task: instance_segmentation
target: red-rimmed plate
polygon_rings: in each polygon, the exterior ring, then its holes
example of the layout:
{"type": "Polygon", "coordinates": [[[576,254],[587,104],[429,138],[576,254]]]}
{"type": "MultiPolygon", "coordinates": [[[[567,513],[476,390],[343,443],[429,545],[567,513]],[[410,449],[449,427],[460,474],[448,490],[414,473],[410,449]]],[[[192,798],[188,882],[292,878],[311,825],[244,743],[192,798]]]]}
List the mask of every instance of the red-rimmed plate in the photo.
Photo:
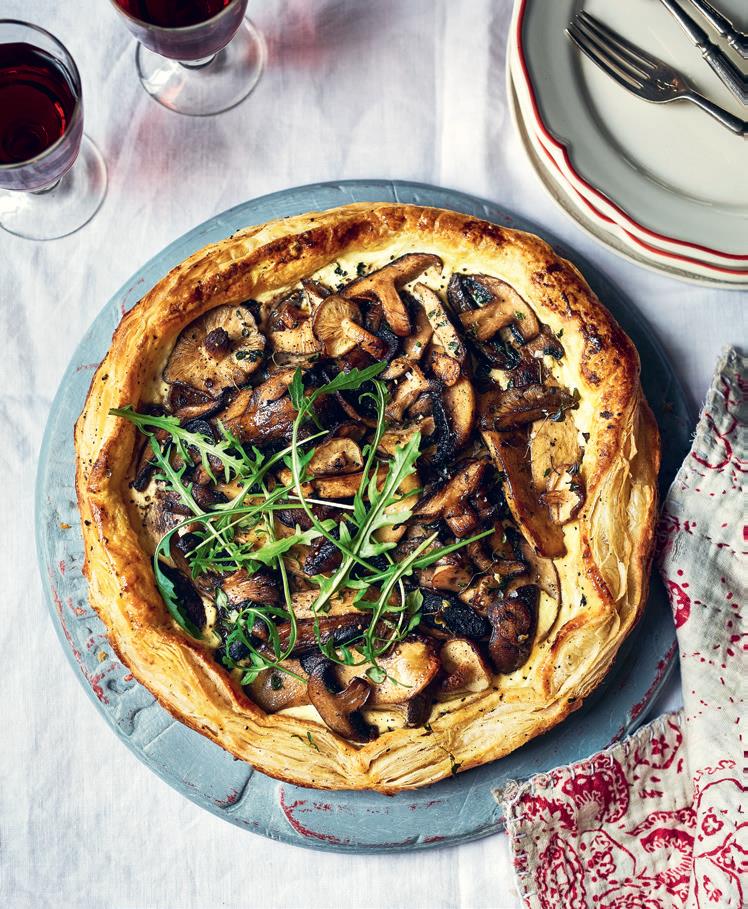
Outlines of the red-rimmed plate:
{"type": "MultiPolygon", "coordinates": [[[[516,0],[510,44],[511,67],[523,117],[536,149],[550,166],[563,190],[603,228],[617,233],[619,239],[647,258],[692,274],[737,283],[748,280],[748,183],[744,178],[748,155],[748,145],[689,104],[650,105],[624,90],[578,54],[564,35],[564,28],[581,5],[573,0],[559,0],[551,5],[533,0],[516,0]]],[[[647,0],[631,0],[624,6],[590,0],[584,6],[657,56],[670,60],[724,106],[735,109],[739,105],[709,70],[664,8],[647,0]]]]}

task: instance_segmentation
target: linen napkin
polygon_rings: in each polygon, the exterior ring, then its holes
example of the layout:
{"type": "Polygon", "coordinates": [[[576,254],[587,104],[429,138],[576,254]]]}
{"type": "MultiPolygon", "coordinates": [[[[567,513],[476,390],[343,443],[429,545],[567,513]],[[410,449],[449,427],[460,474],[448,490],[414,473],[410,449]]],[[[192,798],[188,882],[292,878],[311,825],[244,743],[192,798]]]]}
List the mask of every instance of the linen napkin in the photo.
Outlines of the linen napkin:
{"type": "Polygon", "coordinates": [[[722,355],[699,421],[693,445],[666,498],[658,530],[657,564],[673,609],[680,659],[684,706],[680,712],[659,717],[623,741],[582,761],[504,788],[502,796],[519,891],[528,909],[741,909],[748,899],[748,808],[745,797],[747,753],[740,732],[744,673],[740,603],[745,590],[745,541],[748,536],[741,482],[746,469],[746,359],[730,348],[722,355]]]}

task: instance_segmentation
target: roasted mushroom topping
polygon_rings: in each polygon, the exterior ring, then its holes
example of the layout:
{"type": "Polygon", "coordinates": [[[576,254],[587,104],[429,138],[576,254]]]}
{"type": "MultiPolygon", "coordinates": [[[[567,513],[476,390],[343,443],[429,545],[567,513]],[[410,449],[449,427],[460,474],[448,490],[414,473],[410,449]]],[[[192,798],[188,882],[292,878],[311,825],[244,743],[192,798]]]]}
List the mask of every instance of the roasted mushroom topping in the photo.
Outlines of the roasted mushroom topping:
{"type": "Polygon", "coordinates": [[[491,683],[492,674],[478,646],[473,641],[462,638],[454,638],[444,642],[439,655],[444,676],[439,685],[441,692],[445,694],[451,694],[464,691],[479,692],[488,688],[491,683]]]}
{"type": "Polygon", "coordinates": [[[514,369],[522,360],[520,352],[501,336],[504,322],[513,339],[522,345],[537,335],[539,324],[533,311],[509,285],[497,279],[482,275],[466,275],[454,274],[448,283],[447,297],[450,307],[461,319],[465,318],[466,338],[474,349],[492,365],[500,369],[514,369]],[[486,314],[479,312],[483,307],[491,307],[486,314]]]}
{"type": "Polygon", "coordinates": [[[430,267],[442,268],[442,261],[438,256],[420,253],[411,253],[400,257],[382,268],[354,281],[341,291],[343,296],[350,299],[360,298],[381,302],[384,316],[394,333],[400,337],[409,336],[411,327],[410,318],[406,306],[398,293],[403,286],[412,281],[430,267]]]}
{"type": "Polygon", "coordinates": [[[346,437],[342,438],[334,438],[320,444],[316,449],[307,469],[310,476],[315,477],[336,474],[350,474],[361,470],[363,466],[363,457],[359,445],[352,439],[346,437]]]}
{"type": "Polygon", "coordinates": [[[227,406],[229,397],[227,389],[216,396],[176,381],[170,385],[166,401],[168,410],[182,421],[188,421],[199,418],[207,419],[215,415],[227,406]]]}
{"type": "MultiPolygon", "coordinates": [[[[504,324],[515,325],[519,340],[523,344],[537,336],[540,330],[539,322],[534,312],[521,296],[507,283],[497,278],[476,273],[475,275],[453,275],[448,288],[448,296],[451,291],[450,303],[462,314],[474,313],[478,310],[487,309],[490,315],[484,320],[486,326],[493,320],[508,319],[504,324]]],[[[485,341],[505,325],[499,325],[496,330],[489,333],[480,321],[475,324],[476,330],[474,335],[485,341]]],[[[476,316],[469,316],[467,325],[461,314],[460,318],[466,328],[474,324],[470,321],[476,316]]]]}
{"type": "Polygon", "coordinates": [[[476,418],[476,398],[472,384],[468,378],[462,375],[453,386],[445,388],[442,393],[442,397],[449,422],[455,438],[455,450],[458,451],[468,443],[474,427],[476,418]]]}
{"type": "Polygon", "coordinates": [[[446,386],[451,387],[455,385],[459,379],[461,374],[460,362],[439,348],[435,347],[431,347],[427,358],[427,367],[433,376],[446,386]]]}
{"type": "Polygon", "coordinates": [[[504,490],[507,502],[514,518],[524,535],[541,554],[550,558],[559,558],[566,552],[562,529],[551,521],[544,505],[539,501],[532,482],[529,454],[529,437],[527,431],[518,430],[508,433],[483,430],[482,436],[498,468],[505,475],[504,490]]]}
{"type": "Polygon", "coordinates": [[[445,556],[430,567],[422,570],[419,574],[419,584],[437,590],[444,590],[458,592],[468,588],[475,574],[475,572],[459,551],[445,556]]]}
{"type": "Polygon", "coordinates": [[[448,481],[429,493],[414,506],[414,518],[427,521],[443,519],[457,537],[466,536],[474,530],[478,523],[478,517],[468,500],[470,496],[477,493],[484,478],[489,465],[487,461],[472,460],[463,462],[455,473],[448,481]]]}
{"type": "Polygon", "coordinates": [[[283,709],[303,705],[309,703],[307,688],[306,674],[298,660],[289,659],[280,664],[295,674],[292,675],[279,669],[268,669],[261,671],[253,682],[243,686],[244,690],[257,705],[268,713],[275,713],[283,709]]]}
{"type": "Polygon", "coordinates": [[[342,553],[336,544],[327,538],[321,537],[313,542],[304,561],[303,568],[304,573],[310,577],[333,571],[339,567],[342,561],[342,553]]]}
{"type": "Polygon", "coordinates": [[[507,674],[513,672],[524,664],[529,657],[533,644],[537,627],[538,599],[539,589],[534,585],[528,585],[518,589],[512,596],[500,600],[488,609],[487,615],[492,627],[489,645],[489,652],[495,668],[498,672],[507,674]]]}
{"type": "Polygon", "coordinates": [[[310,672],[307,687],[309,700],[327,726],[336,734],[355,742],[368,742],[376,737],[376,729],[365,722],[359,710],[367,704],[371,694],[370,684],[364,679],[358,677],[351,680],[347,687],[341,688],[335,675],[335,667],[332,662],[323,660],[318,662],[310,672]]]}
{"type": "Polygon", "coordinates": [[[312,318],[313,331],[325,354],[331,357],[339,357],[348,353],[358,346],[376,359],[384,359],[388,348],[384,341],[361,326],[361,311],[354,302],[339,295],[330,295],[321,302],[316,309],[312,318]]]}
{"type": "Polygon", "coordinates": [[[481,395],[479,405],[481,429],[504,431],[544,418],[560,419],[564,412],[576,405],[576,398],[564,389],[555,386],[530,385],[522,387],[505,389],[493,389],[481,395]]]}
{"type": "Polygon", "coordinates": [[[255,388],[242,389],[224,413],[223,424],[243,442],[256,444],[288,439],[296,413],[296,409],[287,393],[287,389],[293,377],[293,369],[286,369],[275,374],[264,383],[255,388]]]}
{"type": "Polygon", "coordinates": [[[528,569],[527,578],[529,582],[537,585],[544,596],[539,598],[538,621],[536,640],[540,642],[547,638],[555,625],[561,606],[561,588],[559,575],[555,563],[551,560],[538,555],[526,541],[522,541],[518,546],[528,569]]]}
{"type": "MultiPolygon", "coordinates": [[[[326,643],[331,642],[337,645],[350,642],[360,638],[369,623],[370,616],[361,612],[356,611],[335,615],[323,615],[316,619],[302,619],[297,621],[297,627],[293,650],[294,655],[317,649],[319,643],[326,643]]],[[[278,626],[279,641],[282,647],[287,646],[291,632],[290,625],[284,624],[278,626]]]]}
{"type": "Polygon", "coordinates": [[[197,629],[203,629],[206,624],[206,616],[204,604],[194,585],[184,574],[161,559],[159,565],[160,569],[173,586],[173,594],[183,616],[197,629]]]}
{"type": "Polygon", "coordinates": [[[464,345],[450,319],[437,293],[424,284],[420,283],[413,288],[413,296],[423,308],[433,331],[433,340],[438,342],[447,354],[461,364],[465,360],[466,352],[464,345]]]}
{"type": "Polygon", "coordinates": [[[421,587],[423,599],[422,612],[422,621],[425,626],[446,637],[453,635],[478,640],[487,640],[491,633],[491,623],[471,607],[457,599],[450,594],[442,592],[436,593],[421,587]]]}
{"type": "Polygon", "coordinates": [[[144,514],[144,527],[154,549],[162,537],[192,514],[191,510],[187,507],[176,492],[157,488],[144,514]]]}
{"type": "Polygon", "coordinates": [[[278,352],[296,355],[309,355],[319,353],[321,346],[313,330],[313,324],[311,318],[305,318],[297,323],[295,327],[282,330],[270,331],[270,337],[274,350],[278,352]]]}
{"type": "Polygon", "coordinates": [[[274,578],[262,570],[250,576],[245,569],[239,569],[222,580],[221,586],[231,606],[238,606],[246,602],[269,603],[277,603],[279,598],[279,592],[274,578]]]}
{"type": "MultiPolygon", "coordinates": [[[[421,694],[435,678],[440,668],[440,664],[433,641],[406,640],[393,648],[390,652],[379,658],[378,665],[388,674],[385,680],[373,687],[367,706],[375,707],[400,704],[421,694]]],[[[342,685],[348,684],[354,679],[365,674],[367,665],[360,666],[340,666],[337,670],[337,678],[342,685]]]]}
{"type": "Polygon", "coordinates": [[[387,417],[391,420],[397,422],[402,421],[405,411],[423,394],[431,390],[431,385],[418,366],[413,365],[396,387],[394,394],[385,411],[387,417]]]}
{"type": "Polygon", "coordinates": [[[226,387],[242,386],[259,367],[263,359],[265,339],[258,329],[251,311],[244,305],[227,304],[212,309],[191,323],[180,334],[162,374],[165,382],[190,386],[200,391],[206,391],[216,394],[226,387]]]}

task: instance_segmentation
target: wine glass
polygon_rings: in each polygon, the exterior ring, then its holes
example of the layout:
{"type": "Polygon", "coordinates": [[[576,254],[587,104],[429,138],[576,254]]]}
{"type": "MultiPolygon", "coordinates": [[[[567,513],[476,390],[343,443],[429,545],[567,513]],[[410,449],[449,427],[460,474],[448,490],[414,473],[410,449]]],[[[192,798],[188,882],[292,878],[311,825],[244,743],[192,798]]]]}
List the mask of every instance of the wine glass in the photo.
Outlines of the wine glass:
{"type": "Polygon", "coordinates": [[[263,71],[266,54],[264,38],[245,15],[248,0],[111,0],[137,41],[136,62],[141,82],[147,92],[164,106],[179,113],[195,116],[207,116],[227,110],[237,105],[253,91],[263,71]]]}
{"type": "Polygon", "coordinates": [[[105,196],[107,184],[106,166],[99,150],[83,131],[83,110],[81,80],[75,63],[65,47],[45,29],[22,21],[2,19],[0,23],[0,226],[11,233],[31,239],[48,240],[68,235],[86,224],[98,210],[105,196]]]}

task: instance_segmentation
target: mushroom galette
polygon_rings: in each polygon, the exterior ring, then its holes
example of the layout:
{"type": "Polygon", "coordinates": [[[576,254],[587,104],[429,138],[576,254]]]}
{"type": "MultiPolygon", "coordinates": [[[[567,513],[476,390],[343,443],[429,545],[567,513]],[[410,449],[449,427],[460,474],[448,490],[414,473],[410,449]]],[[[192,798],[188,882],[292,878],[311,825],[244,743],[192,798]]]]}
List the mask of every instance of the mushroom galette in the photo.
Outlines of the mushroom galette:
{"type": "Polygon", "coordinates": [[[175,716],[274,777],[320,788],[370,788],[388,792],[419,786],[506,754],[562,720],[598,685],[644,606],[653,533],[659,448],[656,426],[641,391],[636,350],[575,269],[537,238],[451,212],[413,206],[361,204],[250,228],[197,253],[173,270],[121,320],[76,427],[77,479],[91,597],[123,662],[175,716]]]}

